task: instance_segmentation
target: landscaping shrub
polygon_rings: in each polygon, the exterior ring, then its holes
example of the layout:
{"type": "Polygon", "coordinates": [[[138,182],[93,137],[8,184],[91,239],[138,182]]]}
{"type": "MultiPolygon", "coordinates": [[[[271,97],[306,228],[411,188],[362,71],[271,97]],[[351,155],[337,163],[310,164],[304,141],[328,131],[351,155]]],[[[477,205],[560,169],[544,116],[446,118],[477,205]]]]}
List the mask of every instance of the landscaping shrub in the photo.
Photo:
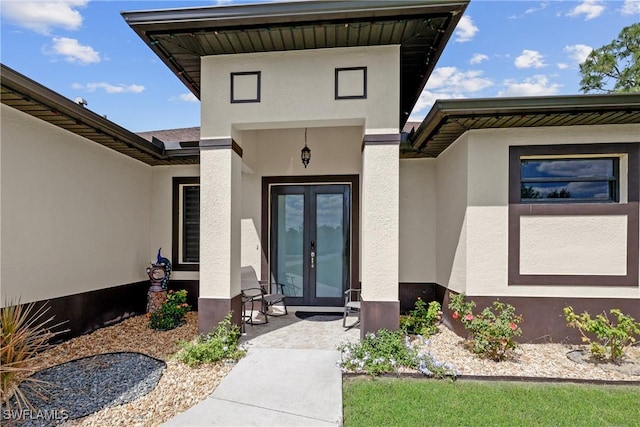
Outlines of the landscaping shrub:
{"type": "Polygon", "coordinates": [[[169,290],[167,296],[166,300],[156,312],[150,313],[148,315],[150,322],[150,327],[159,330],[168,330],[173,329],[183,323],[187,312],[191,310],[191,306],[186,303],[187,290],[183,290],[175,291],[169,290]]]}
{"type": "Polygon", "coordinates": [[[616,317],[615,325],[607,316],[606,311],[592,319],[590,314],[586,311],[579,315],[576,314],[571,306],[564,308],[563,312],[568,326],[574,328],[578,328],[582,336],[582,341],[590,343],[590,351],[595,358],[603,360],[607,359],[612,362],[616,362],[624,356],[624,349],[637,341],[634,335],[640,336],[640,323],[636,322],[633,317],[623,314],[620,309],[611,309],[609,313],[616,317]],[[595,335],[599,341],[593,340],[586,335],[585,332],[595,335]]]}
{"type": "Polygon", "coordinates": [[[406,333],[414,333],[418,335],[429,336],[438,332],[437,324],[441,318],[441,305],[436,301],[432,301],[427,305],[425,301],[418,297],[414,305],[414,309],[410,311],[408,316],[400,316],[400,328],[406,333]]]}
{"type": "Polygon", "coordinates": [[[469,342],[472,351],[482,357],[497,361],[503,361],[516,346],[515,337],[520,336],[522,332],[518,325],[523,321],[522,316],[515,313],[515,307],[495,300],[491,306],[484,309],[478,314],[472,313],[476,305],[473,301],[466,302],[466,294],[462,293],[452,297],[448,307],[453,311],[452,317],[456,320],[460,320],[466,330],[470,333],[469,342]]]}
{"type": "Polygon", "coordinates": [[[220,361],[237,360],[245,355],[245,351],[238,347],[238,341],[241,335],[240,328],[231,322],[231,312],[217,325],[214,331],[206,335],[200,335],[195,342],[185,342],[181,343],[181,350],[177,355],[178,360],[190,366],[195,366],[205,363],[211,363],[220,361]]]}
{"type": "Polygon", "coordinates": [[[389,331],[384,328],[375,333],[368,333],[362,341],[355,343],[340,344],[339,349],[342,353],[340,364],[341,369],[345,372],[366,373],[373,376],[385,373],[397,373],[401,367],[416,369],[428,376],[439,378],[456,377],[456,372],[451,365],[437,361],[434,356],[429,353],[422,353],[412,346],[408,337],[401,331],[389,331]]]}
{"type": "Polygon", "coordinates": [[[61,325],[62,323],[53,324],[54,316],[45,317],[50,308],[46,305],[42,305],[38,308],[32,303],[22,305],[18,303],[9,302],[6,307],[0,308],[0,326],[2,333],[0,351],[0,395],[3,407],[10,411],[12,397],[20,409],[32,407],[23,390],[28,388],[34,392],[40,394],[34,387],[36,383],[42,382],[28,377],[31,374],[39,369],[38,362],[39,354],[48,348],[50,340],[55,336],[65,331],[52,332],[51,330],[61,325]]]}

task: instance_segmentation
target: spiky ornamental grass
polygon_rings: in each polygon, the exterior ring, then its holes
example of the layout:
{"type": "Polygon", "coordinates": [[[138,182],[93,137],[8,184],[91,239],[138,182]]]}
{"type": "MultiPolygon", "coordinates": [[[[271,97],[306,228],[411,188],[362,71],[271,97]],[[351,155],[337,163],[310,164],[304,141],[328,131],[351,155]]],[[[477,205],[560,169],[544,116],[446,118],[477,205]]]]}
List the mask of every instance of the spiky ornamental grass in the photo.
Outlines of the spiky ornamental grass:
{"type": "Polygon", "coordinates": [[[21,304],[17,301],[10,301],[5,303],[5,307],[0,308],[0,326],[2,333],[0,352],[0,370],[1,400],[4,407],[10,410],[13,397],[19,409],[28,408],[33,409],[24,391],[28,388],[37,394],[41,394],[35,385],[43,382],[29,377],[33,373],[40,369],[39,363],[40,354],[50,346],[49,341],[57,335],[66,331],[51,332],[65,322],[53,323],[54,316],[46,317],[50,307],[46,304],[37,306],[36,303],[21,304]]]}

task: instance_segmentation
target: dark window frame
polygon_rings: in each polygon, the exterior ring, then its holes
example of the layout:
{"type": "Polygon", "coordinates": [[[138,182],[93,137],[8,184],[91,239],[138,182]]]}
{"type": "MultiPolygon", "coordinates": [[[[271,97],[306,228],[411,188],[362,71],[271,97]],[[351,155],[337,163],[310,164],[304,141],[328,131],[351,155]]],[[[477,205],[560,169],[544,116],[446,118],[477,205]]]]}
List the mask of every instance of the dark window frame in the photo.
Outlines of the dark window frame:
{"type": "Polygon", "coordinates": [[[261,71],[248,71],[246,72],[230,72],[230,103],[261,103],[261,71]],[[256,98],[238,99],[235,98],[235,93],[234,89],[235,85],[235,76],[248,76],[250,75],[255,75],[257,79],[257,86],[256,90],[257,90],[256,98]]]}
{"type": "Polygon", "coordinates": [[[335,68],[335,72],[334,91],[335,100],[340,100],[367,99],[367,66],[362,66],[359,67],[335,68]],[[339,74],[343,71],[363,71],[363,86],[361,95],[353,95],[343,96],[339,95],[339,74]]]}
{"type": "MultiPolygon", "coordinates": [[[[638,287],[639,269],[638,263],[639,251],[640,161],[640,143],[595,143],[593,144],[574,144],[513,146],[509,146],[509,192],[508,227],[508,285],[541,286],[628,286],[638,287]],[[580,215],[627,215],[627,274],[623,276],[595,275],[520,275],[520,218],[527,215],[575,216],[580,215]],[[570,157],[576,158],[582,155],[601,155],[606,158],[625,154],[627,158],[627,174],[626,179],[627,197],[625,202],[621,202],[619,195],[617,202],[596,201],[579,203],[563,203],[551,202],[533,203],[521,201],[521,157],[547,156],[570,157]]],[[[620,190],[622,178],[619,173],[618,195],[620,190]]]]}
{"type": "MultiPolygon", "coordinates": [[[[181,262],[182,258],[180,251],[181,246],[180,243],[181,230],[184,231],[185,224],[180,222],[180,212],[183,205],[183,199],[180,195],[180,186],[193,186],[200,185],[200,177],[173,177],[172,194],[172,257],[172,268],[176,271],[199,271],[199,263],[187,263],[181,262]]],[[[184,233],[181,235],[184,237],[184,233]]]]}

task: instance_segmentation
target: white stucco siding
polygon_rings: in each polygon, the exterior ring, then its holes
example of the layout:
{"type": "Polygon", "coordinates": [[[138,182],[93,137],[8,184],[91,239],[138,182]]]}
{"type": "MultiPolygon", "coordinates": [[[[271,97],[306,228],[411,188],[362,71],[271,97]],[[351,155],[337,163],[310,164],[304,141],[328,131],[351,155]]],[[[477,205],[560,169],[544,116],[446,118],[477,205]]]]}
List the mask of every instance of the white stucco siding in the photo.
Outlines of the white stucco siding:
{"type": "MultiPolygon", "coordinates": [[[[371,129],[378,133],[398,133],[399,91],[400,85],[399,46],[371,46],[369,47],[339,48],[211,56],[202,58],[202,109],[202,138],[218,138],[231,136],[231,128],[240,124],[256,129],[272,127],[287,128],[302,126],[294,124],[312,121],[326,121],[328,126],[335,121],[366,119],[366,129],[371,129]],[[350,67],[367,67],[366,99],[335,99],[335,69],[350,67]],[[231,73],[260,71],[260,102],[230,103],[231,73]]],[[[243,81],[243,94],[247,90],[243,81]]]]}
{"type": "MultiPolygon", "coordinates": [[[[510,145],[573,144],[637,142],[640,134],[640,125],[604,126],[580,126],[541,128],[476,130],[468,132],[468,182],[467,235],[466,256],[468,261],[466,273],[467,293],[474,295],[493,295],[575,297],[603,297],[640,298],[640,287],[583,286],[509,286],[507,278],[508,252],[508,154],[510,145]]],[[[520,274],[579,274],[586,275],[623,274],[623,265],[626,270],[626,218],[611,216],[575,218],[568,222],[558,217],[551,216],[546,218],[522,217],[525,226],[521,231],[521,253],[525,270],[520,274]],[[543,252],[546,242],[540,235],[540,227],[552,227],[556,232],[545,234],[553,234],[547,250],[543,252]],[[553,245],[562,246],[563,260],[550,259],[554,253],[553,245]],[[603,259],[596,259],[602,253],[607,252],[603,259]],[[608,233],[608,239],[603,237],[603,233],[608,233]]],[[[626,179],[626,172],[622,161],[621,178],[626,179]]],[[[443,155],[463,141],[458,140],[443,155]]],[[[438,228],[442,218],[439,214],[438,228]]],[[[442,249],[440,239],[437,244],[442,249]]]]}
{"type": "Polygon", "coordinates": [[[361,260],[362,270],[362,297],[364,301],[397,301],[399,272],[398,268],[399,256],[399,170],[398,145],[366,145],[362,154],[362,221],[361,228],[362,256],[361,260]]]}
{"type": "Polygon", "coordinates": [[[263,253],[261,241],[261,202],[262,198],[261,191],[261,178],[254,173],[242,173],[241,230],[241,266],[253,266],[258,278],[266,280],[267,278],[261,278],[261,267],[263,259],[263,253]]]}
{"type": "Polygon", "coordinates": [[[583,275],[627,275],[627,215],[613,215],[611,216],[521,216],[520,221],[520,274],[583,275]]]}
{"type": "Polygon", "coordinates": [[[231,298],[240,293],[240,232],[241,220],[240,216],[241,200],[241,159],[229,147],[220,149],[201,149],[200,228],[200,297],[231,298]]]}
{"type": "Polygon", "coordinates": [[[400,160],[399,179],[400,184],[399,191],[400,214],[399,235],[399,282],[417,283],[436,282],[436,197],[437,193],[436,180],[436,159],[428,159],[408,159],[400,160]]]}
{"type": "Polygon", "coordinates": [[[437,224],[436,228],[437,244],[436,262],[437,270],[437,283],[457,292],[465,292],[467,284],[467,233],[468,227],[466,214],[468,185],[468,145],[467,136],[463,135],[437,158],[436,169],[437,192],[436,211],[437,224]]]}
{"type": "Polygon", "coordinates": [[[149,250],[151,192],[151,167],[2,104],[1,155],[0,173],[2,190],[1,237],[3,250],[1,260],[2,303],[7,298],[19,298],[23,302],[47,299],[145,280],[145,268],[155,255],[149,250]]]}

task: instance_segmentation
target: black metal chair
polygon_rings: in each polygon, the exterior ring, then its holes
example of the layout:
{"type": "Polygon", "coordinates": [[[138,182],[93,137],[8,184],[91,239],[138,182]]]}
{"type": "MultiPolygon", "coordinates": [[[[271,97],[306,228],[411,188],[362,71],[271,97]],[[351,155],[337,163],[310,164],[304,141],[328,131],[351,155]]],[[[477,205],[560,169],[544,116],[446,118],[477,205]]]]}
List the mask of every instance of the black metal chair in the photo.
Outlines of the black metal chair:
{"type": "Polygon", "coordinates": [[[349,288],[344,292],[345,298],[344,310],[343,321],[343,327],[350,329],[355,326],[360,322],[361,296],[360,297],[361,289],[349,288]],[[353,323],[348,326],[346,324],[347,318],[351,312],[357,312],[357,320],[353,323]]]}
{"type": "Polygon", "coordinates": [[[285,284],[273,283],[269,293],[259,282],[254,268],[250,266],[241,267],[241,285],[242,307],[242,313],[243,329],[246,322],[252,325],[268,323],[268,316],[280,316],[288,314],[286,303],[286,297],[284,289],[285,284]],[[256,311],[264,316],[264,321],[257,322],[253,315],[256,311]],[[276,314],[273,310],[273,306],[281,305],[285,312],[276,314]],[[247,306],[250,306],[250,310],[247,314],[247,306]],[[275,289],[275,293],[270,291],[275,289]],[[271,308],[271,313],[268,312],[271,308]]]}

